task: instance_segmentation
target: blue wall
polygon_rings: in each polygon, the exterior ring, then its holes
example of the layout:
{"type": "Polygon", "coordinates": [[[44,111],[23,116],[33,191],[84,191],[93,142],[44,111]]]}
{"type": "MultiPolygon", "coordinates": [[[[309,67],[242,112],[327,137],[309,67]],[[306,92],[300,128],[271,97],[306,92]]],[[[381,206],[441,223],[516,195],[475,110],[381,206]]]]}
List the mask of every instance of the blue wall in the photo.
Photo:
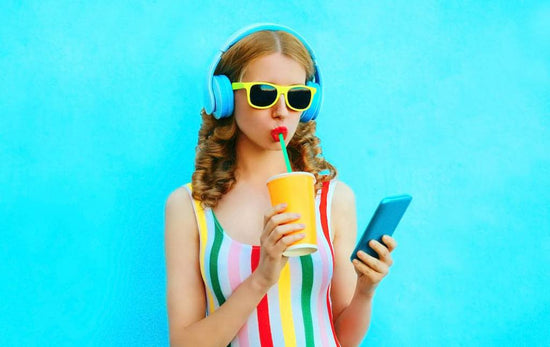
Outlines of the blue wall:
{"type": "Polygon", "coordinates": [[[213,53],[234,30],[255,21],[272,21],[289,25],[302,33],[316,50],[324,77],[326,96],[318,128],[326,157],[339,168],[340,177],[356,191],[360,226],[365,226],[378,201],[386,195],[407,192],[415,197],[395,236],[400,244],[390,276],[381,285],[375,301],[372,325],[364,344],[390,346],[413,345],[550,345],[550,304],[548,266],[550,262],[550,4],[542,1],[377,1],[345,3],[341,1],[233,1],[207,5],[192,1],[4,1],[0,2],[0,242],[0,345],[167,345],[163,225],[164,202],[169,192],[191,179],[204,76],[213,53]]]}

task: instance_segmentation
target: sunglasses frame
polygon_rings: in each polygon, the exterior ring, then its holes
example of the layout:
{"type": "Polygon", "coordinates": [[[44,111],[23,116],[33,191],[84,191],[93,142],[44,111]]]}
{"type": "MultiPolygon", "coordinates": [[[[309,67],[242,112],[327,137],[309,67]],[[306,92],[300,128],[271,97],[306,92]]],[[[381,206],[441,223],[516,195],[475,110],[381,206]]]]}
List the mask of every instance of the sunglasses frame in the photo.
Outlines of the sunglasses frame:
{"type": "Polygon", "coordinates": [[[317,90],[313,87],[301,84],[283,86],[267,82],[234,82],[231,84],[233,90],[245,89],[247,97],[248,104],[252,107],[256,109],[267,109],[271,107],[277,103],[282,93],[285,97],[285,103],[287,107],[295,111],[301,112],[306,110],[310,108],[315,94],[317,90]],[[258,106],[251,103],[250,97],[250,93],[251,87],[256,85],[267,85],[275,88],[277,92],[277,96],[271,105],[264,106],[258,106]],[[288,91],[297,87],[308,89],[311,93],[311,97],[309,103],[306,107],[302,109],[298,109],[290,105],[288,97],[288,91]]]}

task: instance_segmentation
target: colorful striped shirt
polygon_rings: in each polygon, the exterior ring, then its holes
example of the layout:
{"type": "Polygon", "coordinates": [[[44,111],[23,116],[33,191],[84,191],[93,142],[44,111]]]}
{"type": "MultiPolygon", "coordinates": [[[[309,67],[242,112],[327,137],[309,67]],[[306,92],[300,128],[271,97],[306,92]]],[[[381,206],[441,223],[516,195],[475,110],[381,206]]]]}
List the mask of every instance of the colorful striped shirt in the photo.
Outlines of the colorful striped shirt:
{"type": "MultiPolygon", "coordinates": [[[[310,255],[299,257],[291,257],[281,272],[279,282],[271,288],[249,317],[246,323],[239,331],[230,345],[243,347],[256,346],[339,346],[333,326],[330,292],[330,285],[332,277],[334,256],[330,233],[330,215],[332,195],[334,191],[335,181],[325,183],[316,197],[317,240],[318,251],[310,255]]],[[[258,266],[260,255],[260,247],[241,243],[226,234],[210,208],[203,208],[198,200],[194,200],[194,208],[199,230],[200,244],[200,263],[201,273],[205,286],[207,302],[207,310],[206,314],[210,314],[220,307],[232,293],[258,266]]],[[[185,186],[191,194],[191,184],[185,186]]]]}

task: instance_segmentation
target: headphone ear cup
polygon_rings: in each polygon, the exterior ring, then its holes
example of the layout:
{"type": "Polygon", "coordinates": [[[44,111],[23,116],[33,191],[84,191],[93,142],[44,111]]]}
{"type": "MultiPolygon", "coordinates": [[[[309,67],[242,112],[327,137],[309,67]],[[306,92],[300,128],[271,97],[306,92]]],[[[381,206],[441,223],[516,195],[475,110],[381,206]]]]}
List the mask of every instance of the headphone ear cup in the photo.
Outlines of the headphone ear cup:
{"type": "Polygon", "coordinates": [[[316,118],[320,110],[322,99],[322,89],[319,84],[312,82],[308,82],[307,85],[308,86],[316,88],[316,92],[313,98],[310,108],[303,112],[300,119],[300,122],[307,122],[316,118]]]}
{"type": "Polygon", "coordinates": [[[212,82],[212,86],[214,101],[214,109],[213,114],[216,119],[225,118],[231,116],[233,112],[234,106],[234,94],[232,88],[231,83],[228,77],[224,75],[217,75],[213,77],[212,82]]]}

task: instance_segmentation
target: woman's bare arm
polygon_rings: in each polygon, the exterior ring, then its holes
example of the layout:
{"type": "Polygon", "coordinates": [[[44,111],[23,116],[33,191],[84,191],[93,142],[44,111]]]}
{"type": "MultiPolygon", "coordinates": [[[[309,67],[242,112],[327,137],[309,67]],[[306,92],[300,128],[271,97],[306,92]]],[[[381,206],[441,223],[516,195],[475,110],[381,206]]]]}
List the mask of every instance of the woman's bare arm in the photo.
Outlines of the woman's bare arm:
{"type": "Polygon", "coordinates": [[[390,236],[384,236],[384,241],[389,248],[377,242],[370,245],[381,255],[379,260],[363,252],[359,256],[360,261],[351,262],[350,257],[356,242],[357,228],[355,199],[352,189],[339,181],[334,194],[332,209],[332,223],[334,234],[333,244],[335,256],[334,272],[331,295],[336,333],[342,346],[356,346],[360,344],[366,333],[370,324],[373,298],[375,289],[379,283],[387,274],[392,263],[390,252],[396,247],[395,241],[390,236]]]}

